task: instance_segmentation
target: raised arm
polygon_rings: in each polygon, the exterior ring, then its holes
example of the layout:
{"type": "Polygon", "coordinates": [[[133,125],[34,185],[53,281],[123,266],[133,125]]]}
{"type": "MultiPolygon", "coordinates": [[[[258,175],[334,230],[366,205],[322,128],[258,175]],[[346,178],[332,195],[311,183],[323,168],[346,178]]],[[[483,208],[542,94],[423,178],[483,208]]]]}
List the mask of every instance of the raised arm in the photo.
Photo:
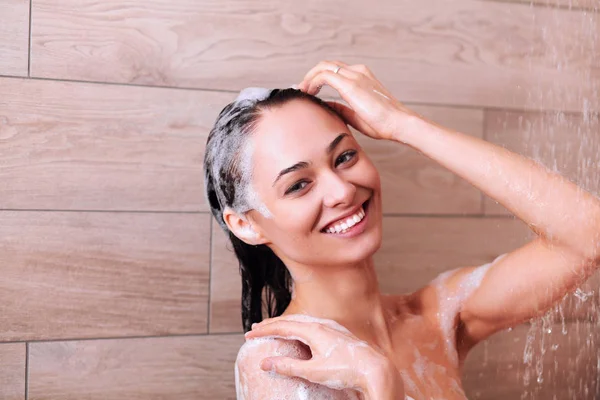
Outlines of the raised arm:
{"type": "MultiPolygon", "coordinates": [[[[497,331],[543,313],[598,269],[600,257],[600,203],[598,199],[558,174],[551,172],[535,161],[483,140],[442,127],[420,117],[406,108],[385,89],[368,68],[362,65],[351,66],[337,61],[320,63],[308,73],[299,87],[309,93],[318,93],[320,87],[326,84],[337,90],[350,107],[337,103],[331,103],[343,116],[346,122],[361,132],[376,139],[384,139],[410,146],[464,179],[500,203],[528,225],[539,236],[528,244],[508,254],[489,268],[480,285],[462,304],[459,325],[465,338],[473,344],[497,331]]],[[[455,289],[474,268],[467,268],[458,272],[448,280],[449,289],[455,289]]]]}
{"type": "MultiPolygon", "coordinates": [[[[466,343],[471,346],[498,331],[544,313],[598,269],[600,257],[600,201],[562,176],[547,169],[535,161],[483,140],[444,128],[423,120],[413,121],[413,128],[399,135],[399,140],[418,150],[468,181],[504,206],[528,225],[538,235],[533,241],[507,254],[488,268],[479,286],[462,304],[459,315],[461,332],[466,343]]],[[[465,268],[454,275],[447,283],[451,286],[458,286],[474,268],[465,268]]]]}

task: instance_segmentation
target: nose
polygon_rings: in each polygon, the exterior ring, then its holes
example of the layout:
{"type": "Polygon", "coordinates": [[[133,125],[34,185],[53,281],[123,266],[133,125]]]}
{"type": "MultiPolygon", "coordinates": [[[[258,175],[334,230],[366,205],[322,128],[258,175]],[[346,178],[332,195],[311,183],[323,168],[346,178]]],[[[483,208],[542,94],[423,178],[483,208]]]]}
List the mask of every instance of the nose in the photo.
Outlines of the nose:
{"type": "Polygon", "coordinates": [[[341,206],[349,206],[353,204],[354,199],[356,192],[356,186],[334,173],[327,174],[328,175],[323,183],[324,191],[324,205],[331,208],[341,206]]]}

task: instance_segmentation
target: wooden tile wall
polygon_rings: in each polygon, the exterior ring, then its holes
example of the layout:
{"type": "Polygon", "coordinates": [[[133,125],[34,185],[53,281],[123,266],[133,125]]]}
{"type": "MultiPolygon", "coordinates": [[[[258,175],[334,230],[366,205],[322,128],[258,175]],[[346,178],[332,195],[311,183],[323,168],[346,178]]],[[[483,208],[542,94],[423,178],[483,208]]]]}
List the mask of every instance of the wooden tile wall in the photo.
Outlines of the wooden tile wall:
{"type": "MultiPolygon", "coordinates": [[[[0,323],[0,400],[234,399],[233,362],[242,342],[239,270],[224,235],[208,211],[204,196],[202,166],[206,138],[219,111],[246,86],[282,87],[297,83],[312,65],[326,58],[367,65],[409,107],[441,124],[532,157],[595,193],[600,193],[600,130],[597,113],[600,109],[600,17],[598,0],[443,0],[366,2],[333,0],[318,2],[174,0],[5,0],[0,2],[0,323]]],[[[356,133],[381,173],[384,196],[384,244],[375,257],[382,292],[397,293],[415,290],[445,270],[467,265],[481,265],[533,238],[526,226],[470,184],[412,149],[371,140],[356,133]]],[[[600,274],[596,274],[579,292],[568,297],[544,325],[524,326],[499,334],[473,352],[464,368],[465,387],[471,399],[567,399],[586,391],[590,400],[600,393],[597,370],[600,304],[600,274]],[[522,360],[533,350],[540,365],[529,365],[522,360]],[[539,354],[543,331],[547,354],[539,354]]],[[[337,96],[326,87],[323,97],[337,96]]]]}
{"type": "Polygon", "coordinates": [[[29,58],[29,11],[30,1],[26,0],[3,0],[0,4],[0,75],[15,76],[28,76],[29,58]]]}

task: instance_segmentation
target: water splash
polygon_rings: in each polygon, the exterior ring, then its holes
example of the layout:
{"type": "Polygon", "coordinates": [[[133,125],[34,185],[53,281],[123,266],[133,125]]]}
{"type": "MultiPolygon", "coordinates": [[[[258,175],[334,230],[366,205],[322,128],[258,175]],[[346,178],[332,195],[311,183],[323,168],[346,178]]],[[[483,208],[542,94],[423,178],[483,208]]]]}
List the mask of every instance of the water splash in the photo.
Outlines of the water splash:
{"type": "MultiPolygon", "coordinates": [[[[537,76],[526,87],[518,86],[518,95],[522,97],[525,90],[527,109],[492,114],[500,132],[491,132],[488,139],[500,141],[508,148],[528,156],[555,172],[560,173],[596,196],[600,193],[600,1],[534,0],[528,5],[531,18],[531,35],[526,56],[526,67],[537,76]]],[[[521,400],[552,399],[600,400],[600,272],[589,280],[542,318],[531,321],[526,337],[519,377],[523,385],[521,400]]],[[[524,104],[515,97],[515,104],[524,104]]],[[[513,67],[523,68],[523,64],[513,67]]]]}

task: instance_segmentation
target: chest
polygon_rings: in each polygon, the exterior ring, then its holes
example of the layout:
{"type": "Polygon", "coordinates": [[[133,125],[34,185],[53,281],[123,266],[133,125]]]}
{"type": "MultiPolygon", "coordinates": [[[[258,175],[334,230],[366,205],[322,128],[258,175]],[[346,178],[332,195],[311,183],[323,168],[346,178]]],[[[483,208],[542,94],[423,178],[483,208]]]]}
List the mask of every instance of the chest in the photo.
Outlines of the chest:
{"type": "Polygon", "coordinates": [[[455,349],[452,342],[453,338],[447,338],[438,327],[423,318],[415,318],[409,321],[404,321],[402,327],[394,330],[392,347],[395,351],[390,356],[402,376],[405,386],[406,394],[416,400],[426,399],[439,400],[467,400],[462,388],[460,372],[455,349]]]}

